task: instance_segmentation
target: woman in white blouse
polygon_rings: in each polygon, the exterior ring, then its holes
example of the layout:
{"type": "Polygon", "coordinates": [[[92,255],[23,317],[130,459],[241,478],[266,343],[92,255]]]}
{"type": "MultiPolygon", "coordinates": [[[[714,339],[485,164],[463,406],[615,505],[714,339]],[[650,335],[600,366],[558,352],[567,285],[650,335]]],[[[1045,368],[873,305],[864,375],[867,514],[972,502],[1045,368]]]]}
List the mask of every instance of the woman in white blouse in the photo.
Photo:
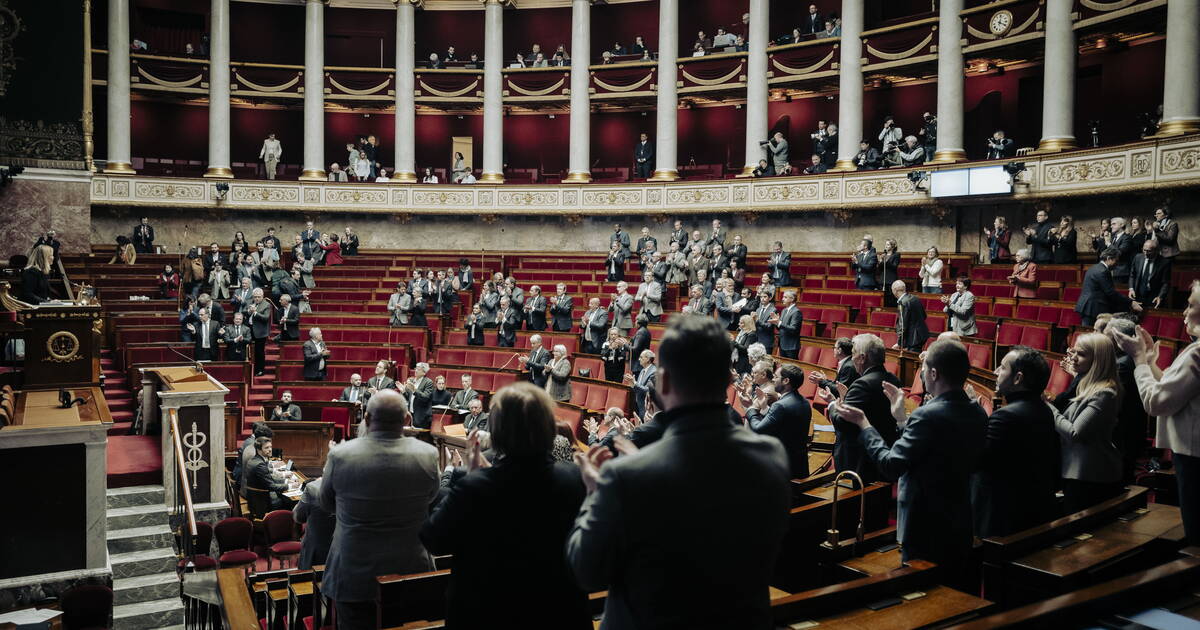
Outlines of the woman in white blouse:
{"type": "Polygon", "coordinates": [[[438,180],[437,176],[433,173],[431,168],[426,167],[424,176],[421,183],[426,183],[437,184],[438,180]]]}
{"type": "Polygon", "coordinates": [[[452,168],[451,183],[457,184],[461,182],[470,171],[465,165],[464,155],[460,152],[455,152],[454,156],[454,160],[452,168]]]}
{"type": "Polygon", "coordinates": [[[922,261],[920,272],[921,286],[921,292],[925,293],[940,294],[943,292],[941,282],[943,267],[943,262],[939,257],[939,253],[937,247],[930,247],[927,251],[927,255],[922,261]]]}
{"type": "Polygon", "coordinates": [[[359,181],[370,181],[371,167],[370,163],[366,156],[365,152],[361,151],[360,150],[358,159],[355,163],[354,170],[356,176],[359,181]]]}
{"type": "MultiPolygon", "coordinates": [[[[1134,373],[1139,395],[1147,413],[1157,417],[1156,446],[1172,450],[1183,524],[1190,545],[1200,544],[1200,394],[1200,342],[1193,342],[1178,354],[1167,370],[1162,371],[1154,364],[1159,354],[1157,345],[1147,331],[1139,326],[1137,338],[1112,332],[1121,348],[1135,363],[1134,373]]],[[[1200,280],[1192,283],[1190,295],[1183,316],[1187,333],[1193,337],[1200,337],[1200,280]]]]}

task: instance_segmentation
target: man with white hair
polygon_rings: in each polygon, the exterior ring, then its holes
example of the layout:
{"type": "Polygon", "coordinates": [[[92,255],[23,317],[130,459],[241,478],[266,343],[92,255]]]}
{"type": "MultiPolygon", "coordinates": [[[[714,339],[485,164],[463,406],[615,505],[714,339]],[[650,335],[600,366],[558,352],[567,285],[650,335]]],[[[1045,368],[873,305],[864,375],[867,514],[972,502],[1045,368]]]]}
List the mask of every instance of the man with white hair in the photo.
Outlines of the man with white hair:
{"type": "Polygon", "coordinates": [[[487,414],[483,412],[483,406],[481,401],[477,398],[473,398],[468,402],[467,407],[468,412],[463,420],[463,426],[466,432],[470,432],[477,429],[481,431],[488,431],[488,418],[487,414]]]}
{"type": "Polygon", "coordinates": [[[926,322],[926,313],[923,304],[919,298],[907,292],[906,283],[902,280],[896,280],[892,285],[891,290],[897,301],[898,314],[896,322],[897,343],[893,347],[898,349],[902,348],[912,352],[921,352],[929,336],[929,332],[926,322]]]}
{"type": "Polygon", "coordinates": [[[851,363],[860,376],[849,386],[840,401],[829,387],[818,389],[818,395],[828,406],[826,414],[835,427],[834,464],[837,471],[855,471],[867,483],[881,479],[878,470],[858,438],[861,429],[855,424],[842,420],[838,414],[840,405],[848,405],[863,411],[872,426],[876,428],[887,444],[891,444],[897,439],[899,432],[891,411],[891,403],[884,390],[884,383],[889,383],[897,388],[901,386],[899,379],[885,369],[886,351],[881,338],[865,332],[852,338],[851,363]]]}
{"type": "Polygon", "coordinates": [[[541,335],[536,334],[531,336],[529,340],[531,348],[529,355],[517,358],[521,365],[528,369],[530,382],[544,389],[547,378],[545,372],[546,363],[551,359],[550,354],[543,346],[543,341],[541,335]]]}
{"type": "Polygon", "coordinates": [[[438,453],[436,447],[403,435],[403,426],[414,422],[403,396],[386,389],[372,397],[366,408],[367,434],[330,450],[322,477],[320,501],[322,508],[336,516],[337,522],[322,584],[323,594],[335,602],[339,628],[373,628],[376,624],[377,575],[422,573],[434,570],[432,559],[418,538],[418,533],[438,489],[438,453]]]}
{"type": "Polygon", "coordinates": [[[291,304],[291,296],[287,294],[282,294],[279,299],[279,311],[277,320],[279,327],[278,341],[293,341],[299,339],[299,308],[291,304]]]}
{"type": "Polygon", "coordinates": [[[412,423],[414,427],[427,429],[431,427],[432,413],[432,400],[435,390],[433,381],[426,376],[430,368],[429,363],[421,362],[416,364],[413,376],[405,383],[405,391],[409,400],[408,406],[412,411],[412,423]]]}
{"type": "Polygon", "coordinates": [[[468,408],[470,401],[478,399],[478,393],[473,389],[472,376],[468,373],[464,373],[460,376],[461,384],[461,389],[454,393],[449,404],[451,408],[456,410],[468,408]]]}
{"type": "Polygon", "coordinates": [[[612,316],[612,326],[621,330],[622,334],[627,337],[631,328],[633,323],[631,313],[633,307],[634,297],[628,293],[628,283],[623,280],[618,282],[608,309],[612,316]]]}
{"type": "Polygon", "coordinates": [[[253,302],[250,311],[250,323],[252,336],[254,340],[254,362],[255,376],[261,376],[265,374],[265,345],[270,333],[272,321],[272,304],[264,298],[263,288],[254,288],[252,295],[253,302]]]}
{"type": "Polygon", "coordinates": [[[305,380],[321,381],[325,379],[326,373],[326,360],[331,353],[324,343],[321,329],[315,327],[309,330],[310,339],[303,345],[304,363],[304,376],[305,380]]]}
{"type": "Polygon", "coordinates": [[[1109,248],[1118,250],[1119,255],[1116,263],[1111,269],[1113,279],[1116,284],[1128,285],[1132,260],[1136,252],[1133,240],[1126,230],[1126,220],[1122,217],[1115,217],[1110,220],[1111,236],[1111,242],[1109,248]]]}

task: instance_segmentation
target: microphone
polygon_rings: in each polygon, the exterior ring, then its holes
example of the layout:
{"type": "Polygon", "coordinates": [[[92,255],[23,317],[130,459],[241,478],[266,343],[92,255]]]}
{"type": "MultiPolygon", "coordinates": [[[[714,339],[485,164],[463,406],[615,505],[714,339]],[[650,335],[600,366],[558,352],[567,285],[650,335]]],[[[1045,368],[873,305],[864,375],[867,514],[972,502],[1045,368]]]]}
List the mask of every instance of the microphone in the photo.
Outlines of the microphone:
{"type": "Polygon", "coordinates": [[[167,348],[187,361],[193,363],[193,367],[199,372],[207,375],[207,373],[203,366],[202,362],[193,357],[189,357],[168,345],[167,348]]]}

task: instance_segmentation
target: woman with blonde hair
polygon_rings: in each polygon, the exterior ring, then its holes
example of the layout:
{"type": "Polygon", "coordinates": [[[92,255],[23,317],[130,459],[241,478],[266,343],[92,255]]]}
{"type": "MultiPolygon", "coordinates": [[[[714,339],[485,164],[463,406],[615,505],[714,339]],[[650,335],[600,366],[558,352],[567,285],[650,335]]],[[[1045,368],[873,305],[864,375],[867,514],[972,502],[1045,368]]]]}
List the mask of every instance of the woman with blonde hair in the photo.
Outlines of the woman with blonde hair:
{"type": "Polygon", "coordinates": [[[757,343],[757,329],[753,315],[742,315],[738,320],[737,331],[734,341],[735,356],[734,369],[740,376],[750,373],[751,365],[749,359],[749,349],[750,345],[757,343]]]}
{"type": "Polygon", "coordinates": [[[581,630],[592,628],[587,596],[572,577],[563,549],[587,490],[575,465],[554,461],[552,455],[557,436],[552,402],[546,393],[530,383],[520,382],[502,388],[491,400],[488,419],[494,456],[490,463],[483,453],[474,433],[469,440],[466,475],[453,482],[444,500],[431,512],[420,531],[420,538],[430,553],[453,555],[455,565],[449,584],[445,618],[447,628],[479,628],[497,625],[495,621],[521,619],[521,627],[581,630]]]}
{"type": "Polygon", "coordinates": [[[545,370],[548,377],[546,384],[546,391],[555,401],[570,401],[572,394],[570,382],[571,365],[567,357],[567,352],[565,346],[561,344],[553,345],[551,360],[547,364],[545,370]]]}
{"type": "Polygon", "coordinates": [[[20,300],[29,304],[36,305],[50,299],[50,289],[48,280],[51,270],[51,263],[54,255],[53,248],[48,245],[41,245],[33,248],[28,263],[21,273],[21,291],[19,296],[20,300]]]}
{"type": "MultiPolygon", "coordinates": [[[[1159,348],[1147,331],[1139,327],[1135,338],[1116,331],[1112,333],[1123,351],[1132,358],[1135,365],[1134,375],[1139,395],[1147,413],[1157,417],[1156,438],[1158,448],[1171,449],[1184,528],[1190,545],[1200,545],[1200,395],[1200,342],[1194,342],[1181,351],[1165,371],[1160,371],[1156,364],[1159,348]]],[[[1193,337],[1200,337],[1200,282],[1194,280],[1183,316],[1186,332],[1193,337]]]]}
{"type": "Polygon", "coordinates": [[[1051,404],[1062,447],[1061,471],[1063,479],[1066,511],[1073,514],[1117,495],[1122,489],[1122,455],[1113,443],[1112,435],[1117,424],[1121,386],[1118,378],[1115,346],[1108,336],[1100,333],[1089,333],[1079,337],[1068,352],[1068,359],[1079,378],[1074,398],[1061,414],[1051,404]]]}
{"type": "Polygon", "coordinates": [[[1058,264],[1075,264],[1077,257],[1077,232],[1074,227],[1073,218],[1069,215],[1063,215],[1058,226],[1050,230],[1050,240],[1053,247],[1053,263],[1058,264]]]}

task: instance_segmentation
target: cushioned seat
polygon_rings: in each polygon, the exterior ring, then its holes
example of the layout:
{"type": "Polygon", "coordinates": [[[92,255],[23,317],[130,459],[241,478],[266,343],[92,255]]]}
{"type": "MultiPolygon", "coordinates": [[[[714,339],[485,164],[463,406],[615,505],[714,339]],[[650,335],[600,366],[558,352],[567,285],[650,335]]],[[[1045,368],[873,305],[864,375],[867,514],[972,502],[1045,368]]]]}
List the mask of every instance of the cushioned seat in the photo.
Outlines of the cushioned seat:
{"type": "MultiPolygon", "coordinates": [[[[210,556],[204,555],[197,555],[191,558],[193,570],[199,571],[206,570],[212,570],[217,568],[218,562],[210,556]]],[[[188,561],[187,559],[181,559],[177,565],[177,570],[181,572],[185,569],[188,561]]]]}
{"type": "Polygon", "coordinates": [[[218,561],[222,568],[227,568],[233,566],[240,566],[254,563],[259,558],[257,554],[248,550],[236,549],[221,554],[218,561]]]}

